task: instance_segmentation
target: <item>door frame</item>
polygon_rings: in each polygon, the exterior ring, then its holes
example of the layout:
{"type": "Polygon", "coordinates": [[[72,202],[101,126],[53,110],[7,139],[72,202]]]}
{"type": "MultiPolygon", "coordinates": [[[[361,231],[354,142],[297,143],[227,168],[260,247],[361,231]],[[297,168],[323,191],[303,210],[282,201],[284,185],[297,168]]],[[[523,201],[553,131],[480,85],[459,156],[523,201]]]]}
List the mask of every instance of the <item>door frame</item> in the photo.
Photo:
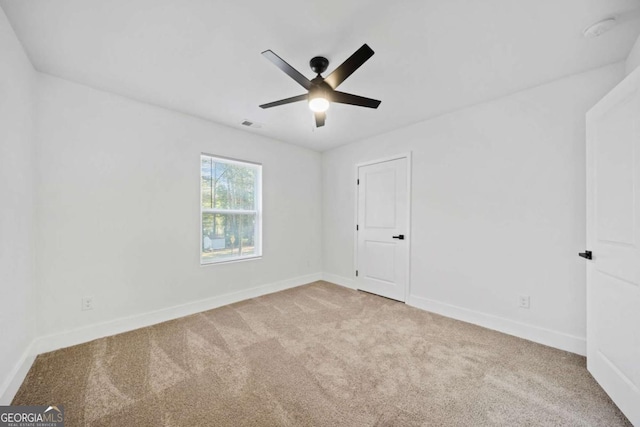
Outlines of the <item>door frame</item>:
{"type": "Polygon", "coordinates": [[[407,198],[408,196],[406,219],[407,226],[405,242],[407,246],[406,277],[407,278],[404,291],[404,303],[408,302],[411,286],[411,243],[412,239],[411,228],[412,194],[412,152],[408,151],[386,157],[376,159],[355,164],[353,181],[355,189],[353,232],[354,238],[354,263],[352,273],[355,289],[359,289],[360,278],[354,274],[358,269],[359,262],[358,251],[358,231],[355,227],[358,225],[359,203],[359,187],[357,182],[359,169],[361,167],[402,159],[407,159],[407,198]]]}

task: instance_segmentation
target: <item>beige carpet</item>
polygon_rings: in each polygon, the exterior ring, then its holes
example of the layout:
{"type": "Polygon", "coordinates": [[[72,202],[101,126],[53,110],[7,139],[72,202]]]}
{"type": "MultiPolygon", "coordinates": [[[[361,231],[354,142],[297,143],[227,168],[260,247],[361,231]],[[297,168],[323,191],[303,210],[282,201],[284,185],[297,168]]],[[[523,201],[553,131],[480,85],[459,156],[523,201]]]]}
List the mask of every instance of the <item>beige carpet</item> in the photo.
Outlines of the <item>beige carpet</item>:
{"type": "Polygon", "coordinates": [[[12,403],[17,404],[64,404],[68,426],[447,426],[524,425],[617,426],[630,425],[586,371],[585,358],[423,311],[387,299],[319,282],[39,356],[12,403]]]}

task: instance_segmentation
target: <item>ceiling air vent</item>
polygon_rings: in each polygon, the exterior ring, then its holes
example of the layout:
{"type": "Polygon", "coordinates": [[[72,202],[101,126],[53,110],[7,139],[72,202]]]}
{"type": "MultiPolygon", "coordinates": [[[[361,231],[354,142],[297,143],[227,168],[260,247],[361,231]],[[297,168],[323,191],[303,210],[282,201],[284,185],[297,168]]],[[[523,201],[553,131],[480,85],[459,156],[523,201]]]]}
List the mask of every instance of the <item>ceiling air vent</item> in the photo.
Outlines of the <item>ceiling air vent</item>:
{"type": "Polygon", "coordinates": [[[262,126],[261,124],[244,119],[241,123],[241,125],[248,127],[257,128],[261,128],[262,126]]]}

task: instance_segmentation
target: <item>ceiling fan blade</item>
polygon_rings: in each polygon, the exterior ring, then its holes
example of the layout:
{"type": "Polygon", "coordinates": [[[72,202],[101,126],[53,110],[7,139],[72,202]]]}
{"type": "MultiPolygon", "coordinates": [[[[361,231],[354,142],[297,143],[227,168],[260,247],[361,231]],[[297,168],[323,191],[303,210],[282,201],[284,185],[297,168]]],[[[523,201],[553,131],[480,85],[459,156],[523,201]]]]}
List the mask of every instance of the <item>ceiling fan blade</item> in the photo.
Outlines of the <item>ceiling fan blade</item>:
{"type": "Polygon", "coordinates": [[[369,98],[359,96],[351,94],[338,91],[332,91],[330,99],[333,102],[347,104],[364,107],[372,108],[377,109],[381,102],[382,101],[369,98]]]}
{"type": "Polygon", "coordinates": [[[273,52],[271,50],[267,50],[261,53],[265,57],[273,63],[284,72],[306,89],[308,90],[312,87],[310,80],[308,79],[298,71],[273,52]]]}
{"type": "Polygon", "coordinates": [[[315,115],[316,127],[321,127],[325,125],[326,115],[326,113],[324,112],[316,112],[315,115]]]}
{"type": "Polygon", "coordinates": [[[264,109],[273,107],[287,104],[295,102],[304,101],[308,99],[308,94],[303,94],[305,95],[301,95],[288,98],[280,100],[265,104],[260,105],[260,107],[264,109]]]}
{"type": "Polygon", "coordinates": [[[360,48],[345,61],[328,76],[323,80],[330,86],[335,89],[374,54],[374,51],[366,44],[365,44],[360,48]]]}

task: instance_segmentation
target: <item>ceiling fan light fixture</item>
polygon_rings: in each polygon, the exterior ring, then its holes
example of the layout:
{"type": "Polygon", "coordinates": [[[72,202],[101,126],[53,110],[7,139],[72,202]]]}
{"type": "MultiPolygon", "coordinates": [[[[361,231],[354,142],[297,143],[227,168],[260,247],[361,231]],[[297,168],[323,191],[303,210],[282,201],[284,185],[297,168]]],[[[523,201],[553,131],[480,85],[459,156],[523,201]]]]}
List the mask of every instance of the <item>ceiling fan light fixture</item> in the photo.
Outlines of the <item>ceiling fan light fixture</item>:
{"type": "Polygon", "coordinates": [[[326,112],[329,108],[330,104],[328,100],[324,97],[321,95],[317,96],[309,99],[309,107],[311,111],[316,112],[326,112]]]}

